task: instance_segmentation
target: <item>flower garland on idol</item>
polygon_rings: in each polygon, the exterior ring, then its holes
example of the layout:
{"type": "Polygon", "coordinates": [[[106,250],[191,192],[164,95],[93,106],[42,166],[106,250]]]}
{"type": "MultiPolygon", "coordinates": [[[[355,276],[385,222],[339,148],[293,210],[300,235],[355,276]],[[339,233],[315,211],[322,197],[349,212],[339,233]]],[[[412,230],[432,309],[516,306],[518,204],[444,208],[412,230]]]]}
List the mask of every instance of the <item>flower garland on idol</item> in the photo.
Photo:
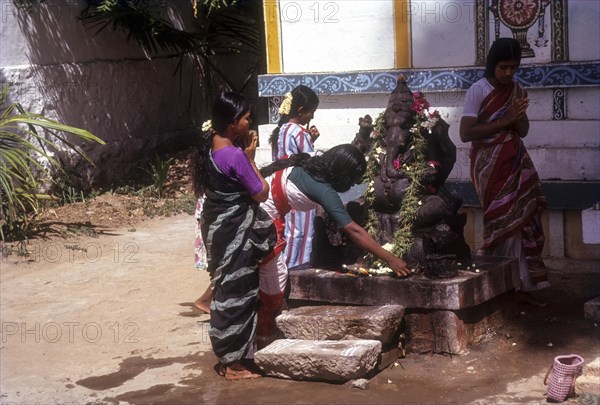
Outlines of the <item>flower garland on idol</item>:
{"type": "MultiPolygon", "coordinates": [[[[412,233],[418,210],[422,203],[422,197],[424,190],[421,180],[425,171],[428,167],[436,167],[440,163],[425,160],[426,141],[422,131],[427,131],[431,134],[432,129],[441,117],[437,110],[429,113],[430,104],[423,94],[417,91],[412,93],[414,100],[411,107],[415,114],[415,122],[410,130],[411,138],[409,149],[413,151],[413,160],[408,163],[402,162],[399,156],[395,156],[393,161],[395,169],[410,181],[405,193],[398,215],[398,228],[391,241],[382,246],[396,256],[403,257],[409,252],[413,239],[412,233]]],[[[366,157],[367,161],[366,181],[368,185],[365,196],[369,214],[366,229],[370,235],[376,238],[379,223],[373,207],[375,200],[374,180],[378,176],[387,157],[384,136],[388,128],[385,118],[385,112],[382,112],[375,121],[374,128],[371,134],[373,140],[372,147],[366,157]]],[[[391,269],[384,267],[384,263],[370,254],[373,269],[369,270],[369,274],[384,274],[391,273],[391,269]]]]}

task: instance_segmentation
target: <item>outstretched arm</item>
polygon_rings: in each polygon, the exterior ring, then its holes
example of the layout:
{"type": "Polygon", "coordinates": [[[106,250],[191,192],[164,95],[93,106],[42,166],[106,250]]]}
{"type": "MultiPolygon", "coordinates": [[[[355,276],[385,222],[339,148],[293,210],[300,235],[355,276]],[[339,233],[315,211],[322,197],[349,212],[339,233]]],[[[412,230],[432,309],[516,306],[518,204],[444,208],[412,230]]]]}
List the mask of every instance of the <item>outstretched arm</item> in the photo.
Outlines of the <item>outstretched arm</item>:
{"type": "Polygon", "coordinates": [[[380,259],[386,262],[394,273],[398,276],[403,277],[410,275],[410,271],[407,267],[405,261],[395,256],[383,248],[370,236],[366,230],[353,221],[351,223],[341,228],[356,245],[363,250],[373,254],[380,259]]]}

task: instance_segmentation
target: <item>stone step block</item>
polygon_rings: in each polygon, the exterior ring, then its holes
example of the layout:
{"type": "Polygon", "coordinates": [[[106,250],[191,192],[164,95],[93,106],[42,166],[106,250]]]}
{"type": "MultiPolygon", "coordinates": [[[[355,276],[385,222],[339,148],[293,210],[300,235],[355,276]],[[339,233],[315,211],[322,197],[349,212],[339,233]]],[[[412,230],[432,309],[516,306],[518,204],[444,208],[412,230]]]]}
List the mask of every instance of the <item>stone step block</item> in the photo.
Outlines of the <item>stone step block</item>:
{"type": "Polygon", "coordinates": [[[600,322],[600,297],[595,298],[589,301],[584,304],[584,315],[585,319],[589,319],[595,322],[600,322]]]}
{"type": "Polygon", "coordinates": [[[600,357],[596,357],[595,359],[585,364],[583,368],[583,373],[581,373],[585,376],[591,377],[595,377],[598,381],[600,384],[600,357]]]}
{"type": "Polygon", "coordinates": [[[582,375],[576,379],[575,388],[575,393],[579,396],[585,395],[600,398],[600,380],[596,377],[584,376],[582,375]]]}
{"type": "Polygon", "coordinates": [[[383,306],[305,306],[286,311],[277,317],[276,322],[278,328],[286,339],[325,340],[358,339],[379,340],[385,348],[389,346],[397,335],[405,308],[400,305],[385,305],[383,306]]]}
{"type": "Polygon", "coordinates": [[[342,382],[367,376],[377,365],[382,346],[380,341],[374,340],[346,340],[340,341],[322,340],[318,341],[293,339],[280,339],[263,349],[255,353],[255,363],[266,375],[295,380],[320,380],[342,382]]]}

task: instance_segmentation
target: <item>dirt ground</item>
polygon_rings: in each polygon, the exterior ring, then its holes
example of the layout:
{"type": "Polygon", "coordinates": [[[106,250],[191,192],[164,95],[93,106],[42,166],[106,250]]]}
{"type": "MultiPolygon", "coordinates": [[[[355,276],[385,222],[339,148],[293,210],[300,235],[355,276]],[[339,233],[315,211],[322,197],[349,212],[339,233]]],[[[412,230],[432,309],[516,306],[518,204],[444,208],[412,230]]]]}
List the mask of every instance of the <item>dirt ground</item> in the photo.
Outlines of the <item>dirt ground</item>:
{"type": "MultiPolygon", "coordinates": [[[[208,275],[193,268],[194,217],[188,214],[150,218],[136,210],[132,197],[106,195],[89,202],[60,208],[46,214],[47,229],[46,238],[32,239],[27,246],[30,256],[23,256],[16,245],[5,245],[2,250],[0,278],[0,320],[2,328],[0,348],[0,404],[11,404],[403,404],[537,404],[546,402],[544,376],[556,355],[578,353],[588,362],[600,356],[600,336],[597,325],[583,318],[583,302],[600,295],[600,270],[597,263],[548,259],[552,286],[540,296],[551,304],[544,309],[520,304],[513,320],[498,330],[491,330],[482,342],[469,347],[468,353],[458,356],[411,353],[374,377],[365,391],[338,384],[266,378],[250,381],[227,382],[212,369],[216,363],[207,334],[209,317],[193,309],[192,302],[208,285],[208,275]]],[[[584,403],[580,399],[569,399],[568,404],[584,403]]]]}

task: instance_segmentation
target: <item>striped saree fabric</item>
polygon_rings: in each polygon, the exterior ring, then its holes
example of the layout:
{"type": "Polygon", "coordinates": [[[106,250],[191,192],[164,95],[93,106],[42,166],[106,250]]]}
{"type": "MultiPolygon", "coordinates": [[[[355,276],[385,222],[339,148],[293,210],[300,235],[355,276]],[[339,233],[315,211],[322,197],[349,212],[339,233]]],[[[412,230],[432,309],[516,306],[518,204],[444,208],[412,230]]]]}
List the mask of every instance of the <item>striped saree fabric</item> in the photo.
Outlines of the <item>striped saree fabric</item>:
{"type": "Polygon", "coordinates": [[[222,174],[211,161],[207,166],[209,175],[208,184],[205,190],[206,197],[202,211],[201,230],[207,253],[208,270],[213,286],[213,299],[211,303],[211,322],[209,333],[214,352],[222,364],[226,365],[252,355],[256,331],[259,282],[258,264],[272,249],[276,240],[276,232],[271,218],[248,193],[240,183],[222,174]]]}
{"type": "MultiPolygon", "coordinates": [[[[540,222],[537,218],[546,207],[546,201],[538,174],[530,157],[518,133],[510,127],[499,131],[491,137],[472,143],[471,154],[471,177],[484,211],[484,244],[481,249],[492,247],[525,228],[533,221],[540,222]]],[[[483,101],[479,116],[479,122],[490,122],[502,116],[511,104],[514,97],[521,97],[527,93],[517,84],[493,90],[483,101]]],[[[523,235],[526,240],[533,235],[523,235]]]]}
{"type": "MultiPolygon", "coordinates": [[[[513,245],[513,238],[517,238],[522,247],[512,253],[518,257],[522,251],[528,262],[523,261],[520,272],[529,274],[521,274],[522,286],[523,291],[531,291],[547,286],[547,273],[541,257],[545,239],[541,223],[541,213],[546,209],[547,205],[539,176],[520,136],[510,125],[490,137],[472,144],[471,153],[471,178],[484,211],[483,222],[484,228],[482,249],[490,252],[509,249],[506,245],[513,245]]],[[[483,123],[491,122],[503,116],[510,106],[515,97],[522,97],[527,94],[516,82],[512,85],[492,90],[483,100],[478,119],[483,123]]]]}

